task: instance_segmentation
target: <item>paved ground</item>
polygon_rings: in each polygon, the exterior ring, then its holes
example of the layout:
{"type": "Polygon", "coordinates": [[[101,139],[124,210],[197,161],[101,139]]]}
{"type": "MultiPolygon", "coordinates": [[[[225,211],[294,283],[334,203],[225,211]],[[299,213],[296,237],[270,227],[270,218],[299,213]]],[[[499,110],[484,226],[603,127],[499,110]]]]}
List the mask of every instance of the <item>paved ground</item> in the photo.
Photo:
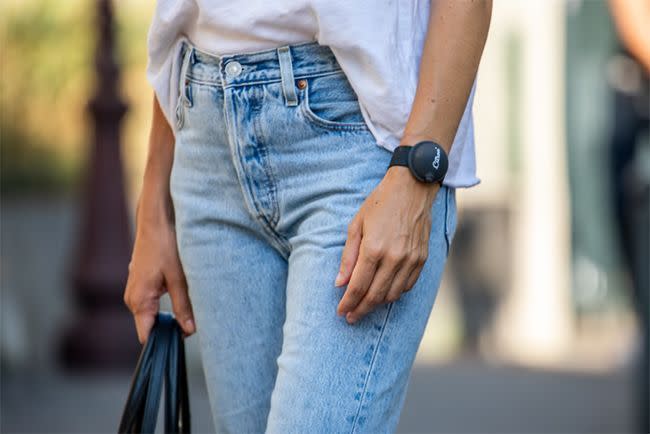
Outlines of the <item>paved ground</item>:
{"type": "MultiPolygon", "coordinates": [[[[616,372],[604,375],[591,375],[523,370],[519,368],[490,366],[476,361],[466,361],[432,367],[416,366],[412,374],[407,398],[398,431],[404,433],[633,433],[633,402],[632,387],[634,379],[629,372],[616,372]]],[[[1,420],[0,431],[4,433],[107,433],[116,431],[119,417],[129,384],[129,376],[88,377],[53,375],[42,376],[10,375],[4,374],[1,386],[1,420]]],[[[212,432],[206,393],[199,377],[193,377],[191,383],[193,433],[212,432]]]]}

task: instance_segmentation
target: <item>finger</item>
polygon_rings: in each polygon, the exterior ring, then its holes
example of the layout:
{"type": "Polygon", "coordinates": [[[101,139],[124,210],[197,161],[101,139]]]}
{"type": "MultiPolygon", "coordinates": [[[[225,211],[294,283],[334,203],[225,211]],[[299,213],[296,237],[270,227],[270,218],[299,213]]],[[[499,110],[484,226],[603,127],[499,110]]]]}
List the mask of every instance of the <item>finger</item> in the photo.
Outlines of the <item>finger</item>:
{"type": "Polygon", "coordinates": [[[139,342],[144,345],[148,338],[152,328],[155,322],[156,316],[159,309],[159,304],[156,300],[152,305],[147,308],[140,311],[134,314],[134,318],[139,342]]]}
{"type": "Polygon", "coordinates": [[[403,292],[410,291],[418,280],[420,274],[423,267],[423,264],[415,267],[410,274],[408,278],[404,289],[403,292]]]}
{"type": "Polygon", "coordinates": [[[124,302],[132,313],[134,318],[139,341],[143,344],[145,344],[159,308],[159,298],[161,294],[160,284],[154,279],[147,281],[143,279],[139,279],[132,273],[128,276],[126,288],[124,295],[124,302]]]}
{"type": "Polygon", "coordinates": [[[348,283],[358,258],[359,250],[361,242],[361,230],[360,219],[355,216],[348,226],[347,237],[343,251],[339,271],[335,280],[335,286],[338,287],[348,283]]]}
{"type": "MultiPolygon", "coordinates": [[[[422,270],[428,259],[428,235],[424,235],[427,241],[421,244],[421,248],[420,253],[417,259],[416,265],[410,274],[407,280],[406,286],[404,291],[410,291],[413,287],[417,281],[422,270]]],[[[429,231],[431,226],[429,224],[426,230],[429,231]]]]}
{"type": "Polygon", "coordinates": [[[363,242],[359,254],[359,259],[354,267],[345,293],[338,306],[337,313],[341,315],[345,314],[355,308],[365,295],[372,281],[379,262],[380,253],[376,249],[367,247],[363,242]]]}
{"type": "Polygon", "coordinates": [[[386,302],[391,303],[397,301],[401,296],[402,292],[404,292],[406,288],[407,282],[410,275],[415,268],[417,264],[407,263],[398,270],[394,277],[392,281],[389,289],[386,296],[386,302]]]}
{"type": "Polygon", "coordinates": [[[175,271],[167,273],[165,277],[167,289],[171,300],[173,311],[177,321],[183,330],[186,336],[192,335],[196,330],[194,317],[190,299],[188,293],[186,279],[179,264],[175,271]]]}
{"type": "Polygon", "coordinates": [[[136,292],[132,290],[133,286],[132,284],[126,294],[136,294],[134,298],[126,297],[129,308],[133,314],[135,322],[136,330],[140,343],[144,344],[147,340],[159,309],[159,293],[152,287],[141,286],[136,292]]]}
{"type": "Polygon", "coordinates": [[[369,289],[363,298],[356,307],[356,308],[347,314],[346,318],[349,323],[355,322],[373,310],[379,305],[384,302],[391,283],[394,278],[396,273],[395,266],[387,261],[381,261],[369,289]]]}

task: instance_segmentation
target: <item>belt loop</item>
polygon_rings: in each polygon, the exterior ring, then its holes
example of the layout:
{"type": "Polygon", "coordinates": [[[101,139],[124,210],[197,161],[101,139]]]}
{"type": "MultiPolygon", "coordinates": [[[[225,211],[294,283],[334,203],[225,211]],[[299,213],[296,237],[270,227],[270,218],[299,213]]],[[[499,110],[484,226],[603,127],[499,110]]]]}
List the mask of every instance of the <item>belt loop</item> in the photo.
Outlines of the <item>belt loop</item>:
{"type": "Polygon", "coordinates": [[[290,50],[288,44],[277,48],[278,55],[284,96],[286,105],[291,106],[296,106],[298,103],[294,82],[293,70],[290,50]]]}

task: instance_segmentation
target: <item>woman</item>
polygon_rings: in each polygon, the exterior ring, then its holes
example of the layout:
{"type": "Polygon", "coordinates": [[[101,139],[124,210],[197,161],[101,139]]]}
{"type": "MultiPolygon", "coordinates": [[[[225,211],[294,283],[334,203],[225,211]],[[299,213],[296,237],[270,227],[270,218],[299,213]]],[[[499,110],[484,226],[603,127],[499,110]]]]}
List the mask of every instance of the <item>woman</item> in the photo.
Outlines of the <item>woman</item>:
{"type": "Polygon", "coordinates": [[[214,423],[218,432],[393,432],[398,422],[414,358],[435,299],[456,223],[455,189],[476,186],[471,108],[476,74],[489,26],[491,1],[379,1],[313,0],[229,2],[200,0],[174,3],[160,0],[150,29],[147,76],[155,91],[148,159],[137,209],[137,233],[124,300],[133,313],[140,342],[146,341],[162,293],[169,293],[177,319],[188,336],[198,331],[214,423]],[[418,152],[408,153],[422,141],[418,152]]]}

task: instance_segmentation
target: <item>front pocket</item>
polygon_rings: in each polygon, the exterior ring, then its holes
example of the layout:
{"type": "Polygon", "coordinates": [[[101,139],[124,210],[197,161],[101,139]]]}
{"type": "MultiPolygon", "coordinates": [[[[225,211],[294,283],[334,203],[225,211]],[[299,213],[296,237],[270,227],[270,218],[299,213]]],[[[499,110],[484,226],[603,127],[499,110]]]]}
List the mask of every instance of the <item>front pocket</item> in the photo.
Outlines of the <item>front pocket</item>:
{"type": "Polygon", "coordinates": [[[338,130],[368,130],[359,105],[358,98],[342,70],[334,73],[325,75],[303,78],[306,84],[303,88],[299,89],[300,107],[303,116],[310,122],[320,127],[338,130]]]}
{"type": "Polygon", "coordinates": [[[178,132],[182,129],[186,122],[187,112],[189,108],[193,107],[193,90],[191,81],[189,78],[185,78],[180,86],[179,93],[176,104],[176,125],[178,132]]]}

